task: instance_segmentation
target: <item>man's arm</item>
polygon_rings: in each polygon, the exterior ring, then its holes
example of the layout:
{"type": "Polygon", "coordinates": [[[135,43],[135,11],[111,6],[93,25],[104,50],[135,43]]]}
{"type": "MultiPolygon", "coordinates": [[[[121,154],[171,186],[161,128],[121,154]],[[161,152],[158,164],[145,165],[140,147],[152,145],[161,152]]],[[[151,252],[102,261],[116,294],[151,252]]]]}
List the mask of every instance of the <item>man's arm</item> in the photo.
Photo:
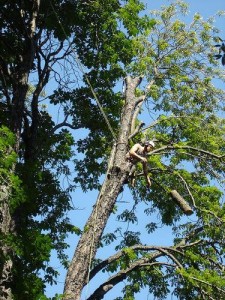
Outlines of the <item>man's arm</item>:
{"type": "Polygon", "coordinates": [[[146,158],[139,155],[136,153],[140,150],[141,151],[143,151],[143,147],[139,144],[138,143],[136,144],[131,148],[129,152],[130,156],[131,156],[138,159],[139,160],[145,163],[147,162],[147,159],[146,158]]]}

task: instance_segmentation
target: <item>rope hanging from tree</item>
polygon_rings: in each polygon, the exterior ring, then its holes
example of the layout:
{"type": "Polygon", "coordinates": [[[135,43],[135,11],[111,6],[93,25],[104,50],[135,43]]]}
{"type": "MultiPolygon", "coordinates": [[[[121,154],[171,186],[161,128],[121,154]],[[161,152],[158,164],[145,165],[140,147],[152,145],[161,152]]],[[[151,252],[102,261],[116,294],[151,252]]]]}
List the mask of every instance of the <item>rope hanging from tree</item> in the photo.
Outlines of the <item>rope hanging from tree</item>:
{"type": "MultiPolygon", "coordinates": [[[[96,94],[90,81],[88,76],[87,75],[84,71],[83,66],[79,58],[77,53],[73,47],[71,47],[73,54],[74,52],[74,57],[81,72],[85,78],[86,81],[88,85],[89,86],[94,98],[95,99],[100,111],[102,114],[109,129],[114,139],[115,140],[116,140],[116,136],[110,123],[106,114],[105,113],[103,108],[96,94]]],[[[53,11],[62,30],[68,43],[71,44],[71,43],[67,35],[63,25],[60,20],[57,13],[54,8],[52,2],[50,1],[51,6],[53,11]]]]}

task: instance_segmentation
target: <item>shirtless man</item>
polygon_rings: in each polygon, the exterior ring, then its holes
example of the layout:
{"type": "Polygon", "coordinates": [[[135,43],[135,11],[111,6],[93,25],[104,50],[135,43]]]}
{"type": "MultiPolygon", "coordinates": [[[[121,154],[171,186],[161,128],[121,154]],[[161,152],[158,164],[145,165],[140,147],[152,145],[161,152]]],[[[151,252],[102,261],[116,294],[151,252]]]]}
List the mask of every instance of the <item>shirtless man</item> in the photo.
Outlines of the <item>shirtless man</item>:
{"type": "Polygon", "coordinates": [[[152,141],[147,141],[146,143],[145,141],[144,147],[142,146],[138,143],[133,146],[128,153],[127,152],[126,158],[134,164],[131,169],[130,173],[129,174],[130,177],[133,177],[132,184],[133,185],[134,185],[134,181],[135,165],[139,160],[141,162],[143,166],[143,170],[146,180],[146,182],[149,188],[151,186],[151,182],[149,177],[148,176],[147,161],[146,154],[153,150],[153,149],[155,146],[154,142],[152,141]]]}

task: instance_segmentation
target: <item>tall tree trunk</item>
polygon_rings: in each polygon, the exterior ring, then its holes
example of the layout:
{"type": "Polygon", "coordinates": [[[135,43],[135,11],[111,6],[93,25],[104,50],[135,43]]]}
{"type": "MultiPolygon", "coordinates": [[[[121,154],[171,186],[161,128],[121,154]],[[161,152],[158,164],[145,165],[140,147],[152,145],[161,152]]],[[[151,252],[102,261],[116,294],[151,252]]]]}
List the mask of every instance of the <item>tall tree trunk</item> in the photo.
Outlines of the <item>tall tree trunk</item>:
{"type": "Polygon", "coordinates": [[[101,189],[95,206],[85,226],[84,231],[80,239],[67,274],[64,291],[64,300],[80,300],[82,290],[87,282],[90,265],[96,253],[100,239],[106,225],[108,219],[112,211],[118,196],[128,175],[131,165],[125,158],[128,148],[129,136],[134,113],[139,100],[135,95],[135,90],[140,82],[140,78],[134,78],[128,77],[126,80],[126,92],[125,97],[126,102],[121,115],[121,128],[117,139],[113,147],[109,161],[108,170],[106,177],[101,189]]]}
{"type": "MultiPolygon", "coordinates": [[[[28,89],[28,80],[34,59],[35,55],[35,50],[37,46],[37,42],[35,38],[36,25],[40,4],[40,0],[32,0],[32,10],[30,16],[30,22],[28,30],[24,27],[24,32],[27,33],[24,39],[24,51],[20,53],[18,62],[16,66],[14,66],[10,72],[6,71],[10,83],[10,87],[12,82],[12,93],[13,95],[11,103],[11,118],[9,126],[16,136],[16,141],[14,147],[15,152],[18,154],[20,149],[21,134],[23,123],[23,118],[25,102],[28,89]]],[[[12,272],[13,268],[13,249],[7,242],[7,237],[11,234],[15,234],[16,230],[15,223],[10,212],[10,197],[12,188],[10,180],[4,179],[0,177],[0,259],[2,263],[0,267],[0,300],[13,300],[11,285],[13,278],[12,272]]],[[[21,18],[24,18],[23,9],[21,5],[21,18]]],[[[14,172],[14,165],[9,172],[14,172]]],[[[7,156],[7,153],[3,154],[7,156]]]]}
{"type": "MultiPolygon", "coordinates": [[[[2,178],[2,175],[0,178],[0,257],[2,264],[0,267],[0,300],[12,300],[13,298],[11,287],[11,284],[13,280],[12,269],[13,271],[13,250],[7,241],[10,234],[16,234],[15,223],[10,211],[10,200],[12,188],[12,184],[9,178],[2,178]]],[[[13,93],[11,117],[11,129],[15,134],[16,138],[14,147],[14,151],[18,154],[20,147],[21,132],[22,126],[22,121],[24,109],[24,104],[28,87],[28,72],[22,72],[17,74],[14,79],[15,83],[13,87],[13,93]]],[[[15,164],[14,164],[8,172],[14,172],[15,164]]],[[[7,153],[3,153],[5,157],[10,154],[11,149],[9,149],[7,153]]]]}
{"type": "MultiPolygon", "coordinates": [[[[0,172],[0,260],[1,264],[0,265],[0,300],[9,300],[13,299],[11,290],[10,285],[12,278],[12,270],[13,262],[12,258],[13,254],[13,250],[7,241],[10,241],[9,235],[13,234],[14,228],[9,205],[9,200],[11,196],[12,188],[12,183],[9,174],[14,171],[15,164],[13,163],[5,172],[0,172]]],[[[12,146],[6,145],[2,150],[2,155],[4,156],[4,160],[7,160],[7,156],[11,155],[13,151],[12,146]]]]}
{"type": "MultiPolygon", "coordinates": [[[[12,300],[13,298],[11,287],[11,284],[13,280],[12,269],[13,271],[13,250],[7,241],[10,234],[15,234],[15,228],[13,218],[10,212],[10,198],[12,187],[9,178],[2,178],[2,175],[0,178],[0,258],[2,263],[0,267],[0,300],[12,300]]],[[[24,71],[23,65],[20,65],[20,71],[12,75],[13,87],[13,96],[11,108],[11,118],[10,127],[16,138],[14,148],[15,152],[18,153],[20,148],[21,131],[22,127],[22,121],[24,109],[24,104],[28,87],[28,71],[24,71]]],[[[5,157],[11,153],[12,149],[7,151],[7,153],[2,153],[5,157]]],[[[10,172],[14,172],[15,166],[12,166],[10,172]]]]}
{"type": "Polygon", "coordinates": [[[5,238],[10,234],[11,222],[11,217],[9,209],[8,201],[11,189],[10,185],[8,185],[4,180],[4,183],[1,177],[0,190],[0,238],[1,236],[0,243],[0,254],[2,263],[0,267],[1,276],[0,281],[0,300],[12,300],[12,293],[10,288],[12,265],[13,265],[11,257],[12,256],[12,252],[9,246],[5,242],[5,238]]]}

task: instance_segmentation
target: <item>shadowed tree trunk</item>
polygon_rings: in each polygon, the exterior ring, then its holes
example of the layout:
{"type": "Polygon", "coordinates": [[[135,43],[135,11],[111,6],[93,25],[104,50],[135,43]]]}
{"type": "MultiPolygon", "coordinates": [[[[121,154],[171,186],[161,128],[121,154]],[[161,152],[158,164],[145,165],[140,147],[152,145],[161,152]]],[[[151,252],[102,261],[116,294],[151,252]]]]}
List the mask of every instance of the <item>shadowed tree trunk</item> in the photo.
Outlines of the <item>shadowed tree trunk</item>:
{"type": "MultiPolygon", "coordinates": [[[[40,0],[35,0],[32,4],[32,8],[30,14],[30,20],[28,28],[25,31],[22,55],[20,55],[15,65],[11,70],[7,68],[7,65],[3,60],[1,66],[5,71],[8,78],[9,78],[12,85],[12,99],[8,99],[11,101],[11,116],[9,125],[16,138],[14,146],[14,150],[18,154],[20,149],[21,135],[23,124],[23,117],[27,92],[28,90],[28,80],[33,64],[37,43],[35,35],[36,27],[36,23],[40,5],[40,0]]],[[[15,223],[10,211],[10,196],[12,187],[10,180],[0,178],[0,233],[1,237],[0,250],[0,254],[3,258],[3,263],[0,267],[0,300],[9,300],[13,299],[10,286],[13,279],[12,271],[13,267],[13,259],[12,261],[13,251],[12,247],[8,245],[4,238],[11,234],[15,234],[16,232],[15,223]]],[[[20,15],[22,20],[24,17],[24,12],[21,5],[20,15]]],[[[10,172],[14,170],[14,164],[11,168],[10,172]]],[[[8,155],[8,153],[4,153],[4,155],[8,155]]]]}
{"type": "MultiPolygon", "coordinates": [[[[13,299],[10,286],[13,279],[12,271],[13,269],[13,262],[12,258],[13,254],[13,250],[11,246],[6,242],[6,237],[10,235],[16,233],[15,223],[10,211],[10,199],[12,187],[9,178],[0,178],[0,234],[1,238],[0,249],[0,254],[3,258],[3,263],[0,267],[1,276],[0,277],[0,300],[9,300],[13,299]]],[[[22,126],[22,121],[24,108],[24,104],[28,87],[28,73],[23,72],[18,80],[15,84],[14,89],[14,96],[12,102],[12,110],[11,129],[14,133],[16,137],[14,148],[15,152],[18,154],[20,147],[21,132],[22,126]]],[[[8,172],[13,172],[15,166],[14,164],[8,172]]],[[[10,153],[4,153],[5,157],[10,153]]]]}

